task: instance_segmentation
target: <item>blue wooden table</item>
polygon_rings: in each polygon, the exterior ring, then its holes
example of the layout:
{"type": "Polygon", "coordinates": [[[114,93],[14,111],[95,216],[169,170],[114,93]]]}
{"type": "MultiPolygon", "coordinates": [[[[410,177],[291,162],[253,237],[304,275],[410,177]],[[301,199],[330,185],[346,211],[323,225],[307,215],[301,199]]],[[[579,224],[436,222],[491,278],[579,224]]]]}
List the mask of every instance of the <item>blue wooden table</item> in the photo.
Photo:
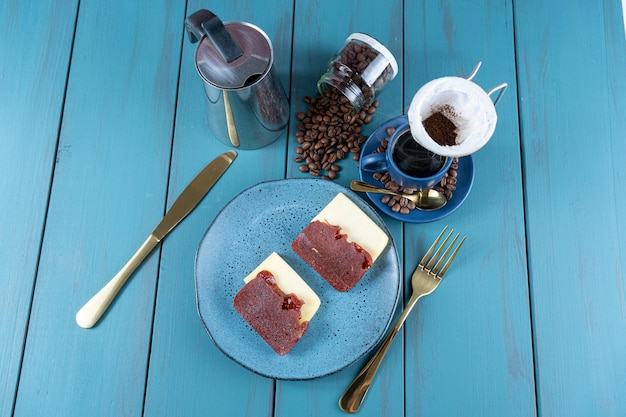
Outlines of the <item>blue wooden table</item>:
{"type": "MultiPolygon", "coordinates": [[[[467,75],[479,60],[484,63],[474,81],[486,89],[507,81],[509,88],[498,105],[499,122],[492,140],[474,155],[475,181],[467,201],[448,218],[425,224],[406,223],[384,216],[402,261],[405,282],[402,303],[410,294],[409,276],[427,246],[446,223],[468,235],[467,242],[436,293],[420,301],[384,361],[359,414],[365,416],[626,416],[626,167],[626,47],[622,6],[618,0],[549,2],[533,0],[467,2],[453,1],[276,1],[271,3],[242,0],[209,4],[201,1],[7,1],[0,5],[0,416],[340,416],[337,400],[366,359],[330,376],[308,381],[280,381],[256,375],[227,358],[209,339],[195,309],[194,256],[202,236],[222,207],[245,188],[266,180],[304,177],[295,161],[297,113],[305,109],[304,97],[316,95],[315,85],[328,60],[351,32],[366,32],[383,42],[399,61],[400,73],[379,96],[380,106],[365,134],[388,119],[405,113],[420,85],[445,75],[467,75]],[[174,230],[136,272],[101,322],[89,331],[76,326],[75,311],[112,277],[145,238],[190,179],[215,156],[229,149],[210,134],[201,82],[194,68],[194,48],[182,29],[185,17],[200,8],[209,8],[223,19],[252,22],[266,31],[275,46],[275,70],[289,94],[292,114],[289,129],[272,146],[240,153],[230,169],[189,217],[174,230]]],[[[359,175],[355,161],[346,158],[336,182],[345,186],[359,175]]]]}

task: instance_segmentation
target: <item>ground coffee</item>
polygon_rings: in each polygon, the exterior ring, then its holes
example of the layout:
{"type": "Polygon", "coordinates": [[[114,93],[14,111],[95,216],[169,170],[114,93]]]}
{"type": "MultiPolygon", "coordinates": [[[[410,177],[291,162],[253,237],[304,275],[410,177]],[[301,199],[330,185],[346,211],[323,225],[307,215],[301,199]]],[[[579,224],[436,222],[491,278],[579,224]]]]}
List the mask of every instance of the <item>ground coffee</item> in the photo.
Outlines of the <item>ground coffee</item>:
{"type": "Polygon", "coordinates": [[[457,134],[455,125],[443,112],[439,111],[434,113],[423,121],[424,128],[431,138],[440,145],[445,146],[452,146],[456,145],[457,134]]]}

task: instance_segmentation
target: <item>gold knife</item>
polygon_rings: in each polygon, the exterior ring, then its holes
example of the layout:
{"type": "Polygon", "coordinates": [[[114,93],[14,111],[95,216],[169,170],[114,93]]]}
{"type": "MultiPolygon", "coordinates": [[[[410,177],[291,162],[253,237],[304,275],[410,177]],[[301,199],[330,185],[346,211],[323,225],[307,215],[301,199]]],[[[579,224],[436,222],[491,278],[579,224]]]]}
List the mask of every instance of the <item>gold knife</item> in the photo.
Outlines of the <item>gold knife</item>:
{"type": "Polygon", "coordinates": [[[182,220],[190,213],[217,181],[230,165],[237,155],[235,151],[228,151],[213,160],[190,182],[166,213],[163,219],[137,251],[117,274],[76,313],[76,323],[83,328],[90,328],[95,325],[107,309],[117,294],[135,270],[163,238],[182,220]]]}

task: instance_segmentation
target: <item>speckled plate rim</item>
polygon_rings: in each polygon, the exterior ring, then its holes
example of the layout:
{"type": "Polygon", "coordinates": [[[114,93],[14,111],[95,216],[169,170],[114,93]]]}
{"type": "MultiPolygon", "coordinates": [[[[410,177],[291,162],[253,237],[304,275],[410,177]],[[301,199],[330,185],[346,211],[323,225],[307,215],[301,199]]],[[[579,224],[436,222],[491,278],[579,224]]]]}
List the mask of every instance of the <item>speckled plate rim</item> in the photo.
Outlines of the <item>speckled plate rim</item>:
{"type": "Polygon", "coordinates": [[[204,328],[218,349],[231,359],[247,369],[265,377],[284,380],[309,380],[333,374],[354,363],[368,353],[381,341],[390,325],[401,293],[402,278],[400,261],[391,235],[382,218],[369,204],[355,193],[339,184],[327,180],[302,178],[261,182],[243,191],[223,207],[205,233],[196,252],[195,269],[196,307],[204,328]],[[336,291],[290,249],[291,242],[319,211],[340,191],[356,203],[389,236],[389,242],[381,255],[352,290],[342,293],[336,291]],[[320,308],[309,324],[309,328],[302,338],[286,356],[278,356],[239,315],[231,304],[235,295],[243,286],[243,278],[273,251],[281,255],[316,292],[322,301],[320,308]],[[241,212],[242,208],[251,205],[250,213],[241,212]],[[274,204],[260,204],[265,198],[274,204]],[[264,241],[257,242],[260,235],[264,241]],[[273,227],[268,233],[268,225],[273,227]]]}
{"type": "MultiPolygon", "coordinates": [[[[385,204],[381,200],[382,194],[366,193],[371,202],[380,210],[387,215],[397,220],[409,223],[426,223],[436,221],[446,217],[454,212],[461,206],[468,196],[471,190],[474,179],[474,165],[472,155],[459,157],[457,172],[457,188],[454,192],[453,197],[445,206],[437,210],[430,211],[412,210],[409,214],[405,215],[394,212],[385,204]]],[[[361,148],[361,157],[372,153],[380,144],[387,135],[386,131],[388,127],[392,127],[396,128],[404,123],[408,122],[408,116],[404,115],[393,118],[382,124],[373,131],[361,148]]],[[[359,168],[359,175],[361,180],[373,184],[379,184],[379,182],[373,178],[373,173],[365,171],[359,168]]]]}

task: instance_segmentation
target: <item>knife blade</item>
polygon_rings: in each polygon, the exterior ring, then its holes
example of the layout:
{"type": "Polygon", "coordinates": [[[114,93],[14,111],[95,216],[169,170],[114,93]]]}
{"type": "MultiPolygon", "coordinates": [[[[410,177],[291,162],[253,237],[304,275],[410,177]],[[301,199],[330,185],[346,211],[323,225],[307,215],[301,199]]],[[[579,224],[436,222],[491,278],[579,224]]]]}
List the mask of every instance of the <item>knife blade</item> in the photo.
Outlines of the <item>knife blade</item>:
{"type": "Polygon", "coordinates": [[[236,151],[228,151],[211,161],[186,187],[174,202],[161,221],[137,251],[115,276],[76,313],[76,323],[83,328],[92,328],[107,310],[113,300],[136,269],[151,252],[161,240],[193,210],[222,175],[230,165],[237,155],[236,151]]]}

